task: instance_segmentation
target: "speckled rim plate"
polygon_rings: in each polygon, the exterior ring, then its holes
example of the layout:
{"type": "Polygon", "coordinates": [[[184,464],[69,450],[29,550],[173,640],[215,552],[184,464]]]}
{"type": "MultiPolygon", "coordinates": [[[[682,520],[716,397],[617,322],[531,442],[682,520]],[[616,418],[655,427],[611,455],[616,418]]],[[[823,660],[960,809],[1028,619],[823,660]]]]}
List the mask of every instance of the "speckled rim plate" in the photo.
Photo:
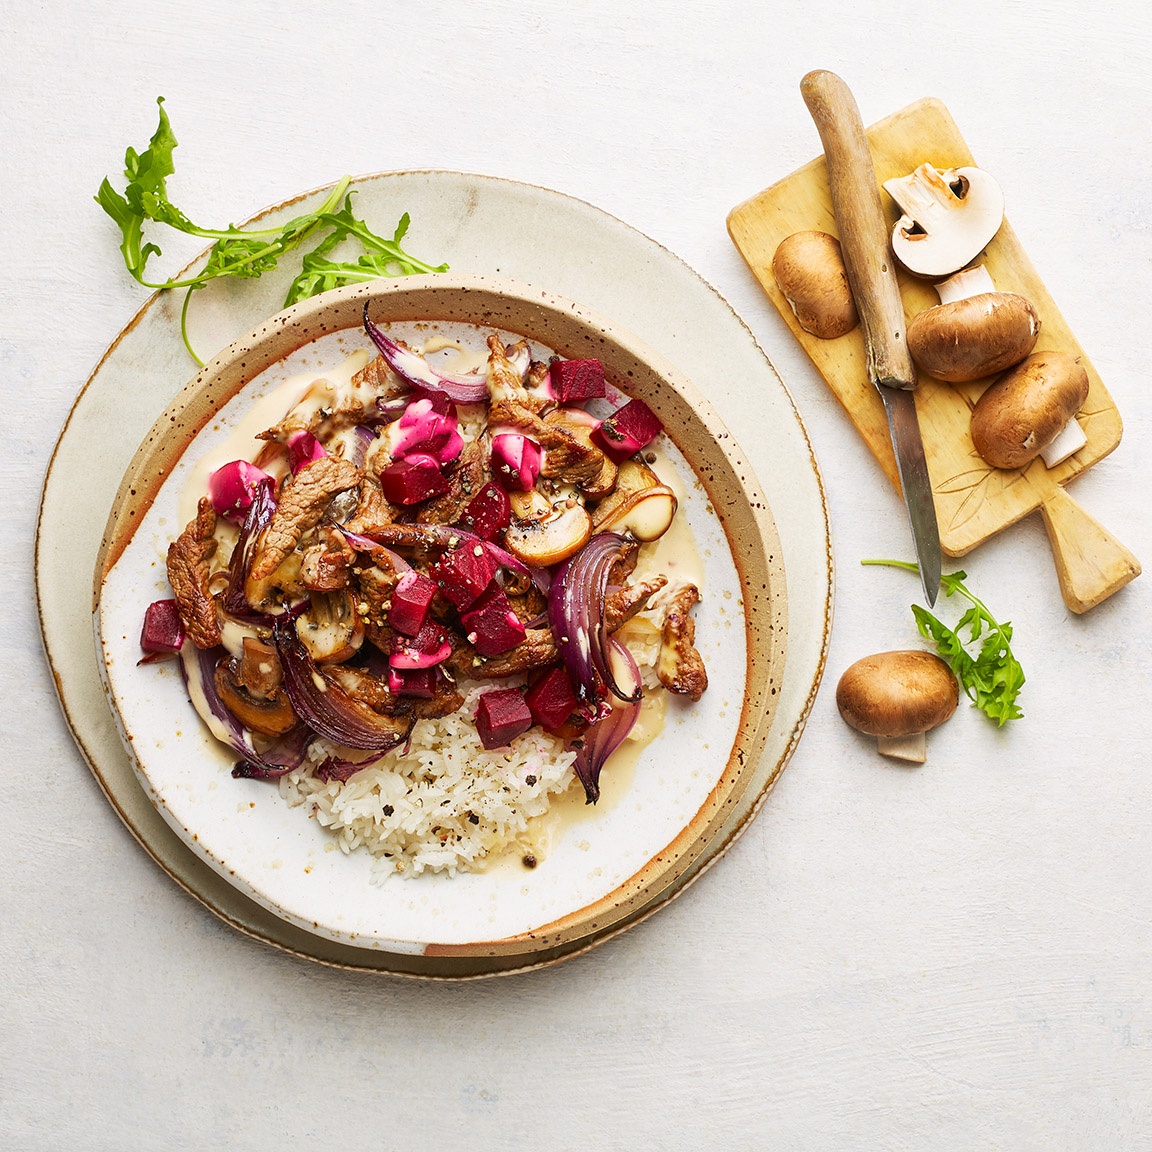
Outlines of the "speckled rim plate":
{"type": "MultiPolygon", "coordinates": [[[[697,859],[666,888],[629,906],[624,917],[568,939],[543,941],[529,954],[413,956],[372,951],[319,938],[284,921],[244,897],[194,857],[161,819],[138,786],[103,699],[91,646],[91,618],[76,606],[77,546],[99,549],[90,527],[100,523],[133,450],[186,371],[173,300],[154,297],[113,345],[80,395],[47,472],[37,543],[37,580],[44,640],[68,721],[94,773],[129,828],[170,875],[224,919],[254,936],[304,956],[336,965],[439,978],[469,977],[540,965],[586,949],[655,910],[718,857],[757,810],[796,745],[822,673],[831,612],[831,557],[825,501],[810,444],[789,396],[748,330],[718,295],[670,253],[601,211],[561,194],[490,178],[440,172],[381,174],[356,181],[361,212],[376,223],[407,208],[416,222],[408,246],[452,256],[453,268],[518,274],[592,305],[638,334],[694,382],[733,427],[761,426],[771,437],[744,443],[769,495],[781,546],[771,563],[785,562],[789,600],[788,663],[774,722],[750,784],[697,859]],[[95,470],[86,446],[94,435],[109,445],[106,457],[95,470]],[[78,505],[73,481],[83,466],[87,483],[78,505]]],[[[283,284],[271,279],[251,295],[218,294],[202,311],[193,337],[217,347],[249,321],[272,312],[283,284]]],[[[301,201],[324,194],[320,190],[261,215],[273,219],[298,212],[301,201]]]]}

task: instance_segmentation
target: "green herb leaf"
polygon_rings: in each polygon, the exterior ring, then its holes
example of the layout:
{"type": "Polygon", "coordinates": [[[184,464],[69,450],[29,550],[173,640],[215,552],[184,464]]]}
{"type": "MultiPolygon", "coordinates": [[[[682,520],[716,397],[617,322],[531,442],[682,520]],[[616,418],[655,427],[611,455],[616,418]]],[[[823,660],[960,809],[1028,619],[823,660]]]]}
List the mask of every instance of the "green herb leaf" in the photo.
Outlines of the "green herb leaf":
{"type": "MultiPolygon", "coordinates": [[[[912,604],[912,611],[920,634],[936,645],[937,652],[948,663],[973,704],[1001,726],[1024,715],[1016,701],[1025,680],[1023,669],[1011,651],[1012,624],[997,622],[983,602],[973,595],[965,585],[966,572],[959,571],[941,576],[941,587],[947,598],[957,594],[971,605],[962,615],[954,628],[949,628],[928,610],[912,604]]],[[[919,573],[916,563],[890,560],[863,560],[862,564],[897,567],[919,573]]]]}
{"type": "Polygon", "coordinates": [[[304,259],[302,271],[292,283],[285,306],[334,287],[378,278],[447,271],[447,264],[431,266],[407,254],[400,244],[411,223],[406,212],[401,218],[390,241],[377,235],[351,213],[350,177],[344,176],[316,211],[297,217],[278,229],[206,228],[196,225],[168,199],[166,180],[174,171],[173,152],[177,144],[162,98],[158,98],[159,124],[147,148],[139,153],[130,146],[125,153],[125,190],[121,195],[105,177],[94,199],[122,230],[121,250],[127,269],[142,286],[159,290],[187,288],[180,326],[187,350],[198,363],[204,364],[187,339],[187,314],[192,292],[213,279],[224,277],[255,278],[276,267],[281,256],[300,245],[313,233],[325,233],[304,259]],[[216,241],[201,272],[181,280],[148,281],[145,276],[149,259],[162,254],[160,247],[143,234],[147,223],[163,225],[183,233],[216,241]],[[328,258],[343,240],[359,246],[359,254],[342,263],[328,258]]]}

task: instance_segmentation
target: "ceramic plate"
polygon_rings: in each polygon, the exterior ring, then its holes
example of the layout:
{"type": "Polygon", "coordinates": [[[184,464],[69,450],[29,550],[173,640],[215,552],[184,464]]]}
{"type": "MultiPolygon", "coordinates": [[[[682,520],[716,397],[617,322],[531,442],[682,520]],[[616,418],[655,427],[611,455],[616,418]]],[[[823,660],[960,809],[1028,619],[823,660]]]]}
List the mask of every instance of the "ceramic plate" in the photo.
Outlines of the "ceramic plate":
{"type": "MultiPolygon", "coordinates": [[[[722,410],[728,408],[729,423],[753,423],[771,433],[771,451],[752,442],[751,455],[769,490],[779,541],[768,561],[777,566],[786,558],[789,609],[788,664],[765,751],[696,856],[667,873],[667,885],[638,886],[630,900],[571,934],[547,935],[520,951],[484,950],[482,955],[418,955],[359,944],[339,933],[331,940],[265,909],[194,855],[159,817],[135,782],[106,711],[101,715],[95,662],[81,656],[84,610],[77,611],[75,564],[78,522],[74,480],[83,467],[91,481],[80,499],[107,508],[132,447],[161,408],[181,363],[173,301],[156,297],[122,335],[86,386],[62,436],[47,479],[38,537],[37,572],[44,636],[70,724],[104,788],[128,825],[166,870],[226,920],[272,943],[327,962],[429,976],[470,976],[541,963],[584,949],[658,907],[719,855],[756,810],[796,744],[822,671],[832,599],[826,513],[816,465],[792,402],[752,337],[723,301],[676,258],[613,218],[568,197],[507,182],[449,173],[409,173],[359,180],[360,206],[371,219],[407,208],[428,230],[415,226],[411,237],[448,247],[456,266],[550,278],[569,295],[604,305],[613,322],[630,321],[665,358],[722,410]],[[106,432],[110,458],[95,471],[81,441],[106,432]],[[613,276],[600,274],[611,260],[613,276]]],[[[193,332],[202,346],[207,332],[236,336],[238,299],[254,312],[272,310],[279,285],[269,281],[262,300],[222,297],[201,312],[193,332]]],[[[300,210],[296,201],[269,214],[287,216],[300,210]]]]}

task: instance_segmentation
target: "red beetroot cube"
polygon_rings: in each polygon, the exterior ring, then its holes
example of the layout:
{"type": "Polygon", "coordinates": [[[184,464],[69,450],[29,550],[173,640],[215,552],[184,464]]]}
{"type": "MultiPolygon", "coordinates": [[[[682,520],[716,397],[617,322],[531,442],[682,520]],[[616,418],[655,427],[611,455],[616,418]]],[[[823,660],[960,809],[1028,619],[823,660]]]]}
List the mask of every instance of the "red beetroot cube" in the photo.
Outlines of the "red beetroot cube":
{"type": "Polygon", "coordinates": [[[519,688],[487,690],[480,696],[475,721],[478,734],[485,749],[491,750],[507,746],[514,739],[528,730],[533,722],[531,713],[519,688]]]}
{"type": "Polygon", "coordinates": [[[563,665],[556,665],[547,671],[528,689],[525,698],[535,723],[550,731],[558,729],[567,723],[579,705],[579,700],[573,689],[567,671],[563,665]]]}
{"type": "Polygon", "coordinates": [[[663,427],[659,419],[644,402],[638,399],[632,399],[598,425],[591,434],[594,442],[617,463],[635,454],[654,440],[663,427]]]}
{"type": "Polygon", "coordinates": [[[389,621],[394,629],[408,636],[416,636],[425,622],[430,605],[437,591],[437,586],[431,578],[413,569],[403,574],[394,589],[389,614],[389,621]]]}
{"type": "Polygon", "coordinates": [[[595,398],[606,397],[606,385],[602,362],[598,359],[556,360],[552,361],[550,368],[550,389],[554,398],[563,404],[576,403],[595,398]]]}
{"type": "Polygon", "coordinates": [[[486,547],[475,541],[467,541],[451,551],[444,554],[433,569],[434,577],[447,598],[459,609],[467,608],[476,600],[492,581],[498,568],[496,562],[486,547]]]}
{"type": "Polygon", "coordinates": [[[439,495],[447,490],[448,483],[436,461],[428,456],[418,455],[391,463],[379,473],[381,485],[385,498],[393,503],[407,506],[418,503],[439,495]]]}
{"type": "Polygon", "coordinates": [[[469,609],[461,614],[461,621],[467,638],[480,656],[493,657],[509,651],[523,641],[526,635],[525,627],[516,615],[502,587],[494,581],[469,609]]]}
{"type": "Polygon", "coordinates": [[[185,638],[185,632],[175,599],[152,602],[145,611],[140,641],[140,646],[146,653],[174,653],[179,651],[185,638]]]}
{"type": "Polygon", "coordinates": [[[394,695],[430,699],[435,697],[439,674],[438,667],[413,669],[390,669],[387,682],[389,690],[394,695]]]}
{"type": "Polygon", "coordinates": [[[445,629],[435,619],[427,618],[415,637],[394,636],[394,647],[388,661],[391,668],[404,670],[432,668],[451,655],[452,647],[445,629]]]}
{"type": "Polygon", "coordinates": [[[493,540],[501,532],[509,526],[511,521],[511,505],[507,492],[497,483],[488,481],[469,502],[459,520],[460,526],[485,540],[493,540]]]}

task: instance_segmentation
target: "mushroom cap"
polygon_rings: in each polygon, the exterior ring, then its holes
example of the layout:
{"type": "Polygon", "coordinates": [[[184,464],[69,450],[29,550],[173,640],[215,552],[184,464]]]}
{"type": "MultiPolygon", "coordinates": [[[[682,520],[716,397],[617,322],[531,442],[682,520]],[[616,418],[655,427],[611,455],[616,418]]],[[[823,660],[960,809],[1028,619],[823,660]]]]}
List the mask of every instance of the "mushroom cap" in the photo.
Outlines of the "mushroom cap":
{"type": "Polygon", "coordinates": [[[907,327],[908,348],[917,365],[936,379],[949,382],[967,382],[1002,371],[1020,362],[1033,350],[1040,330],[1039,316],[1031,302],[1018,294],[992,291],[938,305],[916,315],[907,327]]]}
{"type": "Polygon", "coordinates": [[[1053,441],[1085,402],[1090,387],[1087,373],[1076,357],[1060,352],[1040,352],[1032,355],[999,378],[984,391],[971,413],[971,434],[976,450],[986,462],[997,468],[1012,469],[1025,466],[1053,441]]]}
{"type": "Polygon", "coordinates": [[[843,262],[840,243],[836,238],[822,231],[808,230],[794,233],[782,240],[775,251],[772,266],[775,280],[802,329],[822,339],[834,339],[852,330],[859,322],[843,262]]]}
{"type": "Polygon", "coordinates": [[[858,660],[843,673],[837,687],[836,702],[842,718],[852,727],[869,735],[880,737],[901,737],[927,731],[945,722],[956,709],[959,697],[958,683],[947,663],[933,653],[921,650],[899,650],[875,654],[858,660]]]}
{"type": "Polygon", "coordinates": [[[933,278],[948,276],[972,262],[995,235],[1003,222],[1004,208],[1003,194],[997,182],[984,170],[970,166],[939,171],[926,162],[909,175],[888,180],[883,185],[904,213],[894,225],[891,242],[894,255],[912,275],[933,278]]]}

